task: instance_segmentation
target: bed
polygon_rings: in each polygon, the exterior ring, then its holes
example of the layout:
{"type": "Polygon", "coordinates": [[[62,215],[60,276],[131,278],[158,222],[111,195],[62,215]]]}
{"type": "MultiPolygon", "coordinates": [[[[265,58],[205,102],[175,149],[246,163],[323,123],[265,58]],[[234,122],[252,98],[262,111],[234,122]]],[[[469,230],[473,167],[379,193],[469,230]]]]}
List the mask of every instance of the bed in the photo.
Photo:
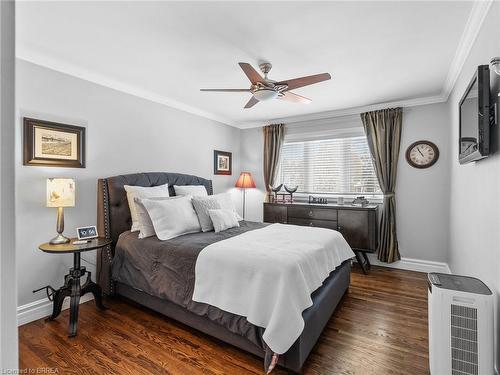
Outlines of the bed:
{"type": "MultiPolygon", "coordinates": [[[[261,228],[267,224],[241,221],[240,228],[233,228],[217,234],[213,232],[188,234],[169,241],[160,241],[155,237],[138,240],[136,234],[130,232],[131,218],[124,185],[149,186],[157,186],[167,183],[171,186],[176,185],[203,185],[209,194],[213,194],[212,181],[196,176],[174,173],[157,172],[122,175],[98,180],[98,194],[97,205],[99,233],[112,240],[112,244],[98,253],[97,260],[97,281],[107,296],[121,296],[176,320],[207,334],[265,359],[269,362],[269,351],[262,339],[264,329],[248,322],[245,317],[233,314],[202,303],[191,301],[194,282],[194,267],[199,251],[209,244],[250,231],[261,228]]],[[[294,372],[299,372],[329,319],[349,286],[350,278],[350,261],[345,261],[328,276],[320,287],[311,294],[313,305],[305,310],[302,315],[305,325],[300,336],[285,354],[279,356],[278,365],[294,372]]],[[[171,195],[175,195],[173,188],[169,187],[171,195]]]]}

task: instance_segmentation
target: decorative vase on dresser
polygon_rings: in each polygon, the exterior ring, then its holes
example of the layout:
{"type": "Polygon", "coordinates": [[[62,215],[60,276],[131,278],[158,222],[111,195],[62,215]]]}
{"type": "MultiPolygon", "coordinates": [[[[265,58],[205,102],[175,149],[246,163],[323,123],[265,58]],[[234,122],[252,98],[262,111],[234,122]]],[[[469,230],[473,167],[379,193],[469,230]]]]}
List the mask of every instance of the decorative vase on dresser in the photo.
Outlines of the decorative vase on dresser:
{"type": "Polygon", "coordinates": [[[372,253],[376,251],[377,241],[378,205],[372,204],[363,206],[328,204],[290,203],[264,203],[264,222],[273,223],[281,223],[308,226],[313,226],[337,230],[342,234],[353,250],[360,265],[364,273],[371,267],[366,253],[372,253]]]}

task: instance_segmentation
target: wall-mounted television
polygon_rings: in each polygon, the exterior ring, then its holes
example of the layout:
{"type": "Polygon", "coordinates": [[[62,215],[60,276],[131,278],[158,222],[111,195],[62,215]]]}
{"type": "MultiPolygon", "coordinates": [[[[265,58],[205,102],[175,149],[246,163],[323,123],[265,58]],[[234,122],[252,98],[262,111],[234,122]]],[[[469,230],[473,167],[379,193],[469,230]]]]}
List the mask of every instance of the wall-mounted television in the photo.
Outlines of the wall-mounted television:
{"type": "Polygon", "coordinates": [[[478,68],[468,86],[460,102],[459,107],[460,112],[459,119],[460,126],[459,131],[459,160],[460,164],[464,164],[484,158],[488,156],[490,152],[490,129],[495,123],[495,110],[496,100],[491,99],[490,90],[490,73],[488,65],[481,65],[478,68]]]}

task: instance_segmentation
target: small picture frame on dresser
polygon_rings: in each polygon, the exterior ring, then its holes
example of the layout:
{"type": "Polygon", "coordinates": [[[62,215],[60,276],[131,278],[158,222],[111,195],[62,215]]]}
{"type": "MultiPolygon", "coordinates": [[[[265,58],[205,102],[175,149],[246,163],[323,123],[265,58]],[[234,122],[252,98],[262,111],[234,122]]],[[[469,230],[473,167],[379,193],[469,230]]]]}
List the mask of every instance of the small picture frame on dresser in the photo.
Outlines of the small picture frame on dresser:
{"type": "Polygon", "coordinates": [[[218,150],[214,150],[214,175],[232,175],[232,153],[218,150]]]}

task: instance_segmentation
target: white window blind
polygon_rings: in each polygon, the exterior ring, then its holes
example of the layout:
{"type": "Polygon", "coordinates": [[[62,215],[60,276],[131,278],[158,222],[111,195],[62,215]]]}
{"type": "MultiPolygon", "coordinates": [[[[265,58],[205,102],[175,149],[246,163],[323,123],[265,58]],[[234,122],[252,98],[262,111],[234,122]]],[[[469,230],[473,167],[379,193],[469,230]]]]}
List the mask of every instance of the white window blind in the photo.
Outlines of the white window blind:
{"type": "Polygon", "coordinates": [[[316,140],[286,142],[283,146],[278,177],[279,183],[283,183],[290,187],[298,186],[298,192],[313,194],[329,194],[358,195],[362,194],[369,195],[376,195],[381,194],[365,135],[348,137],[316,140]]]}

